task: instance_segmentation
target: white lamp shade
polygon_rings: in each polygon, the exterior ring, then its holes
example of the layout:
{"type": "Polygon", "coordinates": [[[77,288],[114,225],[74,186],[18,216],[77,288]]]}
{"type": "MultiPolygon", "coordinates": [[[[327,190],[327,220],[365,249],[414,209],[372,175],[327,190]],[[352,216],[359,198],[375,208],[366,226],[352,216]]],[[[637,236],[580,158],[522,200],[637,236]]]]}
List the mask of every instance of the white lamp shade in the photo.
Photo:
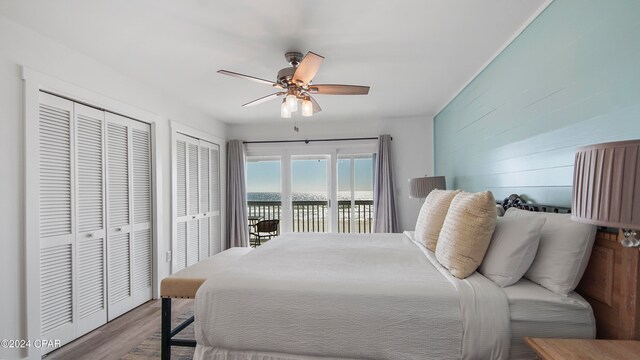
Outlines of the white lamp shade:
{"type": "Polygon", "coordinates": [[[281,117],[284,118],[291,118],[291,112],[290,112],[287,104],[286,101],[283,101],[281,105],[281,117]]]}
{"type": "Polygon", "coordinates": [[[444,176],[436,176],[432,177],[422,177],[409,179],[409,194],[410,198],[426,198],[432,190],[438,189],[442,190],[446,190],[446,181],[444,176]]]}
{"type": "Polygon", "coordinates": [[[313,105],[311,101],[307,99],[305,99],[302,103],[302,116],[309,117],[313,115],[313,105]]]}
{"type": "Polygon", "coordinates": [[[292,94],[290,94],[286,96],[286,103],[290,112],[290,113],[298,111],[297,110],[297,100],[298,100],[296,96],[292,94]]]}

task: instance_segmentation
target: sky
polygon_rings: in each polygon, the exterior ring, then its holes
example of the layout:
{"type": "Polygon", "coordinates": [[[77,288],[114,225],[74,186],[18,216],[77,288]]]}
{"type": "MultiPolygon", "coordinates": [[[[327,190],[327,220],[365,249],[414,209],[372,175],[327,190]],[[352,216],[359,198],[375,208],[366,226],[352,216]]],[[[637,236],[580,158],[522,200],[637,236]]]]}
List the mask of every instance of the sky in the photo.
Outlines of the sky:
{"type": "MultiPolygon", "coordinates": [[[[292,159],[292,189],[293,193],[302,192],[327,192],[327,167],[328,159],[300,160],[292,159]]],[[[247,192],[280,192],[280,174],[281,166],[280,161],[271,161],[248,162],[247,169],[247,192]]],[[[356,191],[373,191],[373,159],[368,159],[355,159],[355,179],[356,191]]],[[[350,191],[350,159],[338,159],[338,191],[350,191]]]]}

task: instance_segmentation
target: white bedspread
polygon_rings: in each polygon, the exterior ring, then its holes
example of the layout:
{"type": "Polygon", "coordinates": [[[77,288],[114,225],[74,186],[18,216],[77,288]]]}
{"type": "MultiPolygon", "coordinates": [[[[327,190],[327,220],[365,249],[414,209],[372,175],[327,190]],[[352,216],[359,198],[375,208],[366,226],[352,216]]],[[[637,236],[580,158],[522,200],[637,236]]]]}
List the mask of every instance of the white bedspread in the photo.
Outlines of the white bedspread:
{"type": "MultiPolygon", "coordinates": [[[[466,360],[483,359],[509,359],[511,342],[511,333],[509,305],[506,293],[492,281],[477,272],[462,280],[455,278],[448,270],[438,263],[435,254],[416,242],[417,246],[422,249],[435,267],[455,286],[458,291],[463,324],[463,341],[462,358],[466,360]]],[[[405,232],[406,235],[413,239],[413,232],[405,232]]]]}
{"type": "Polygon", "coordinates": [[[507,315],[496,314],[496,310],[484,307],[485,301],[502,307],[494,288],[483,288],[482,280],[461,281],[443,276],[420,248],[405,234],[348,235],[328,234],[289,234],[275,239],[243,256],[213,280],[208,280],[200,289],[196,297],[196,359],[311,359],[315,358],[366,359],[470,359],[502,358],[501,354],[508,354],[508,344],[488,345],[480,338],[496,331],[484,325],[506,315],[508,332],[508,307],[500,310],[507,315]]]}

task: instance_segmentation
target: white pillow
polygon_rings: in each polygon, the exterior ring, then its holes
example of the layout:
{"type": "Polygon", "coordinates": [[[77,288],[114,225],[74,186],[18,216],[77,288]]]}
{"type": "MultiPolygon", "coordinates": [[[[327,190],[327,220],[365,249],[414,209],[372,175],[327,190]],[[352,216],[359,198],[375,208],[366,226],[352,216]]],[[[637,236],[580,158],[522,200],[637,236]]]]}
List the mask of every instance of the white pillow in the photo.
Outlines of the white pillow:
{"type": "Polygon", "coordinates": [[[534,260],[540,241],[541,230],[546,221],[544,217],[525,218],[511,217],[499,217],[488,249],[483,261],[478,271],[501,287],[506,287],[514,284],[521,279],[534,260]]]}
{"type": "Polygon", "coordinates": [[[587,265],[595,238],[597,227],[592,225],[579,223],[572,221],[569,214],[562,214],[526,211],[510,207],[505,214],[505,218],[513,217],[531,219],[543,217],[546,221],[542,228],[538,251],[532,264],[524,277],[560,295],[567,295],[577,287],[587,265]]]}

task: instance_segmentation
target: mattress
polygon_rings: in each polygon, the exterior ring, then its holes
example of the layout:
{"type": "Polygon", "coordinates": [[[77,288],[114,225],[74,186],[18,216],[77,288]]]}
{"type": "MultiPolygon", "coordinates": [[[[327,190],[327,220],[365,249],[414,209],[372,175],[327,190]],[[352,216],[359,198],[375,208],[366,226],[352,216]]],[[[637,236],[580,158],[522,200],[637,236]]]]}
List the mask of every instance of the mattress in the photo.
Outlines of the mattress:
{"type": "Polygon", "coordinates": [[[245,255],[202,285],[196,295],[196,359],[467,359],[506,358],[508,353],[508,307],[505,293],[487,279],[478,274],[462,281],[443,275],[443,269],[426,254],[406,234],[289,234],[270,241],[245,255]],[[481,324],[493,329],[502,325],[505,331],[482,331],[481,324]],[[507,334],[505,338],[495,342],[484,337],[507,334]]]}
{"type": "Polygon", "coordinates": [[[534,359],[535,355],[524,342],[523,337],[527,336],[532,337],[588,338],[595,338],[595,319],[590,304],[578,294],[573,292],[566,296],[556,294],[524,278],[517,283],[503,289],[508,298],[511,323],[511,342],[510,359],[534,359]]]}

